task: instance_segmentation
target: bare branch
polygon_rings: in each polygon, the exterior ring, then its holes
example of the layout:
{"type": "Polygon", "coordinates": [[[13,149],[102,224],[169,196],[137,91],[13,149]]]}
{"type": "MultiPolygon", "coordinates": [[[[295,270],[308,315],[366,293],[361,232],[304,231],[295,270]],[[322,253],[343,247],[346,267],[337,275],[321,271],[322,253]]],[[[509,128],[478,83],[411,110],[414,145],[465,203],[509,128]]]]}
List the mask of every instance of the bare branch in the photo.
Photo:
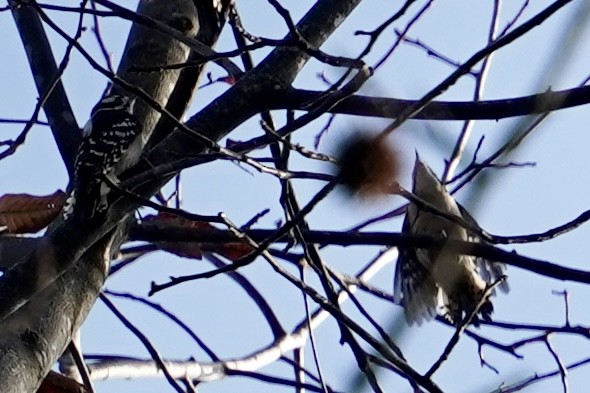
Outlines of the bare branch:
{"type": "MultiPolygon", "coordinates": [[[[471,101],[459,102],[432,101],[425,105],[422,110],[412,115],[411,119],[444,120],[495,120],[513,117],[544,113],[567,108],[584,105],[590,103],[590,86],[584,86],[560,91],[551,91],[529,96],[506,99],[475,102],[471,101]]],[[[398,118],[407,107],[415,106],[418,101],[355,95],[343,99],[328,110],[329,113],[335,113],[374,117],[391,118],[398,118]]],[[[270,109],[282,109],[305,110],[310,102],[314,102],[325,93],[298,89],[288,89],[274,92],[270,101],[269,99],[270,109]]]]}
{"type": "MultiPolygon", "coordinates": [[[[9,4],[23,43],[27,50],[26,52],[39,96],[44,98],[43,108],[62,158],[69,174],[72,174],[74,162],[80,138],[79,127],[76,122],[72,109],[60,78],[67,64],[71,47],[67,51],[63,61],[59,68],[56,65],[53,53],[38,14],[34,8],[18,0],[10,0],[9,4]]],[[[80,27],[78,27],[78,34],[81,34],[80,27]]]]}

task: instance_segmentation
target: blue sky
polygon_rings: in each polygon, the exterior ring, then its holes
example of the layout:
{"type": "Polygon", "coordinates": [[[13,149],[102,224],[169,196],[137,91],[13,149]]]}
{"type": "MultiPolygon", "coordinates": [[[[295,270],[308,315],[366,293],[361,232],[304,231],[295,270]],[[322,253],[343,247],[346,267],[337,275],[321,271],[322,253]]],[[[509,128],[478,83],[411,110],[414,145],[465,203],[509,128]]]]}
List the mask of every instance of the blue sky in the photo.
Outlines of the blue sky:
{"type": "MultiPolygon", "coordinates": [[[[495,171],[488,186],[473,198],[469,186],[456,197],[470,209],[482,227],[497,235],[514,235],[540,232],[570,220],[588,208],[588,184],[584,175],[590,171],[588,126],[590,114],[584,106],[553,113],[510,159],[536,162],[536,167],[495,171]]],[[[507,98],[574,87],[590,75],[590,34],[585,27],[589,8],[585,2],[574,1],[551,19],[494,55],[483,99],[507,98]],[[574,29],[576,17],[582,18],[581,28],[574,29]]],[[[268,344],[272,336],[255,306],[239,287],[224,276],[181,285],[151,298],[183,318],[222,357],[240,357],[268,344]]],[[[203,214],[223,212],[240,225],[268,206],[272,212],[260,221],[259,227],[270,228],[283,216],[277,202],[280,189],[276,179],[244,169],[226,161],[199,166],[183,172],[185,209],[203,214]]],[[[496,320],[529,323],[564,324],[563,299],[551,291],[568,289],[571,323],[589,326],[588,287],[550,279],[509,267],[511,293],[494,298],[496,320]]],[[[434,379],[444,390],[453,392],[490,391],[502,382],[510,384],[534,373],[557,369],[554,359],[542,343],[531,344],[519,352],[526,357],[521,361],[485,347],[486,359],[501,371],[500,376],[480,367],[476,344],[465,337],[434,379]]],[[[493,1],[436,2],[409,34],[461,63],[485,45],[493,1]]],[[[67,185],[67,177],[48,127],[35,127],[18,153],[0,163],[0,193],[48,194],[67,185]]],[[[454,70],[414,47],[403,45],[363,88],[362,93],[398,98],[418,99],[454,70]]],[[[0,14],[0,31],[5,49],[0,84],[0,118],[29,118],[34,108],[37,95],[21,43],[8,11],[0,14]]],[[[410,173],[415,149],[440,174],[461,126],[461,122],[409,122],[391,136],[404,166],[400,182],[410,188],[410,173]]],[[[169,275],[190,274],[212,268],[206,262],[180,259],[164,253],[154,253],[107,281],[106,288],[147,295],[151,281],[165,282],[169,275]]],[[[147,357],[144,347],[98,302],[82,329],[83,350],[88,353],[108,353],[147,357]]],[[[139,305],[114,298],[126,315],[147,334],[164,356],[179,359],[204,356],[193,342],[160,316],[139,305]]],[[[309,217],[312,228],[342,230],[404,203],[398,196],[369,205],[335,195],[328,198],[309,217]]],[[[396,3],[379,0],[365,0],[322,49],[331,54],[354,56],[363,48],[367,38],[352,35],[356,29],[370,30],[395,12],[396,3]]],[[[241,270],[271,302],[274,310],[287,329],[298,323],[303,315],[300,292],[274,273],[262,260],[241,270]]],[[[571,233],[545,243],[513,247],[523,254],[576,268],[588,269],[590,226],[582,226],[571,233]]],[[[107,82],[76,53],[62,79],[79,123],[83,125],[107,82]]],[[[421,371],[427,370],[454,332],[435,322],[405,330],[398,341],[411,364],[421,371]]],[[[338,344],[339,336],[335,323],[330,320],[316,331],[320,355],[329,384],[344,391],[355,369],[349,349],[338,344]]],[[[266,1],[237,2],[246,28],[254,34],[279,39],[288,30],[266,1]]],[[[487,136],[479,156],[484,158],[519,124],[517,119],[477,122],[463,165],[467,164],[480,135],[487,136]]],[[[348,274],[359,270],[379,249],[365,247],[330,247],[323,255],[329,265],[348,274]]],[[[332,154],[344,134],[353,127],[378,130],[387,124],[386,120],[338,116],[318,150],[332,154]]],[[[238,377],[202,385],[201,392],[255,391],[260,392],[292,391],[238,377]]],[[[100,26],[114,63],[119,63],[129,25],[114,19],[103,19],[100,26]]],[[[97,383],[98,392],[123,392],[132,389],[149,393],[171,390],[164,380],[112,381],[97,383]]],[[[590,344],[580,337],[554,335],[552,342],[565,363],[589,356],[590,344]]],[[[315,74],[322,71],[333,81],[340,73],[316,61],[311,61],[294,83],[298,87],[317,89],[325,87],[315,74]]],[[[401,308],[365,295],[358,295],[376,319],[387,325],[396,323],[401,308]]],[[[473,79],[465,76],[439,99],[470,100],[473,93],[473,79]]],[[[192,115],[229,87],[221,84],[201,89],[188,115],[192,115]]],[[[313,179],[294,182],[300,202],[305,203],[323,186],[313,179]]],[[[295,134],[296,141],[310,146],[327,119],[322,118],[295,134]]],[[[258,118],[253,118],[229,136],[236,141],[259,134],[258,118]]],[[[366,60],[370,65],[379,59],[395,37],[388,29],[366,60]]],[[[482,327],[481,333],[507,343],[528,335],[482,327]]],[[[392,292],[393,262],[372,281],[374,285],[392,292]]],[[[570,372],[571,391],[581,391],[589,382],[584,368],[570,372]]],[[[296,21],[314,1],[282,1],[296,21]]],[[[527,392],[560,391],[559,377],[530,387],[527,392]]],[[[409,391],[409,386],[393,376],[383,376],[388,391],[409,391]]],[[[523,2],[503,2],[501,29],[523,2]]],[[[324,164],[294,159],[296,169],[323,171],[331,170],[324,164]]],[[[54,13],[55,20],[72,33],[75,27],[75,17],[54,13]]],[[[527,20],[551,2],[536,0],[527,9],[521,21],[527,20]]],[[[99,58],[96,42],[89,28],[82,38],[82,44],[99,58]]],[[[59,63],[66,44],[54,34],[48,33],[59,63]]],[[[400,218],[373,226],[368,229],[399,231],[400,218]]],[[[0,124],[0,140],[16,135],[21,127],[0,124]]],[[[260,371],[292,376],[285,365],[272,365],[260,371]]],[[[220,41],[218,49],[232,49],[231,35],[227,30],[220,41]]],[[[255,61],[262,60],[268,51],[262,50],[254,54],[255,61]]],[[[347,304],[343,309],[360,320],[354,308],[347,304]]],[[[209,69],[216,78],[224,73],[213,65],[209,69]]],[[[131,9],[137,2],[118,1],[131,9]]],[[[283,122],[284,113],[276,113],[277,122],[283,122]]],[[[307,366],[313,370],[309,349],[307,366]]],[[[412,8],[411,16],[421,5],[412,8]]]]}

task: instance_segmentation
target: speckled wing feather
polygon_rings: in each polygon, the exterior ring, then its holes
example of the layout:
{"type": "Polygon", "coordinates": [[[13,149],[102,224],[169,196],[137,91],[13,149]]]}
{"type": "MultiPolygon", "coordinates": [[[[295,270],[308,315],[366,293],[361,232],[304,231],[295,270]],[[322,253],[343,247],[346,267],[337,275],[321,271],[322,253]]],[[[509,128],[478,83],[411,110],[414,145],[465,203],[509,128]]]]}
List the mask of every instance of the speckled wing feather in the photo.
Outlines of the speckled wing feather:
{"type": "MultiPolygon", "coordinates": [[[[403,306],[407,321],[411,324],[415,322],[419,325],[424,321],[432,319],[437,313],[439,290],[431,275],[430,271],[431,267],[427,265],[429,259],[422,257],[416,248],[400,248],[394,279],[394,301],[403,306]]],[[[416,217],[410,217],[410,214],[406,214],[402,229],[402,233],[411,233],[411,227],[416,217]]]]}
{"type": "MultiPolygon", "coordinates": [[[[500,278],[505,275],[506,265],[500,262],[488,260],[482,257],[474,257],[477,271],[486,283],[491,284],[498,280],[500,278]]],[[[474,227],[478,227],[477,222],[463,206],[458,203],[457,204],[465,222],[474,227]]],[[[468,240],[475,243],[484,243],[489,244],[488,242],[482,239],[478,234],[473,232],[474,231],[467,230],[469,238],[468,240]]],[[[505,280],[497,286],[503,293],[508,293],[510,288],[507,280],[505,280]]],[[[494,294],[495,290],[491,293],[494,294]]]]}

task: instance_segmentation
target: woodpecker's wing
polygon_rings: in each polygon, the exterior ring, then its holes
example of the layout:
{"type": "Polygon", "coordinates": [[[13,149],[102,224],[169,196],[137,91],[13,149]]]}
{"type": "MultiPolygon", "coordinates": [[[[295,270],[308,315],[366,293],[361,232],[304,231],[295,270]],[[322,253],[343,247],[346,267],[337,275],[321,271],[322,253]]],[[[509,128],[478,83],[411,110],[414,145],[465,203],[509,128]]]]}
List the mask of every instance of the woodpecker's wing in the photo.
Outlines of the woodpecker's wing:
{"type": "MultiPolygon", "coordinates": [[[[475,257],[476,269],[484,281],[489,284],[493,283],[503,276],[504,276],[506,267],[504,263],[489,260],[481,257],[475,257]]],[[[463,206],[458,203],[457,204],[463,218],[470,226],[478,226],[477,222],[463,206]]],[[[477,243],[489,243],[482,239],[477,233],[467,230],[469,241],[477,243]]],[[[500,290],[505,293],[509,292],[509,284],[505,279],[499,286],[500,290]]]]}
{"type": "MultiPolygon", "coordinates": [[[[394,279],[394,301],[403,306],[407,321],[411,324],[415,322],[419,325],[424,321],[432,319],[437,313],[439,290],[432,277],[430,272],[431,268],[428,263],[429,258],[424,258],[416,248],[399,248],[399,256],[396,265],[396,269],[394,279]]],[[[402,233],[412,233],[412,226],[415,221],[416,216],[407,212],[402,228],[402,233]]]]}
{"type": "Polygon", "coordinates": [[[104,176],[112,177],[117,175],[128,157],[127,152],[140,134],[141,127],[133,111],[134,99],[125,96],[111,95],[103,98],[94,108],[90,119],[84,129],[83,138],[80,145],[74,168],[73,190],[64,209],[64,217],[68,217],[77,211],[77,217],[82,221],[92,218],[96,212],[101,212],[106,209],[109,189],[104,180],[104,176]]]}

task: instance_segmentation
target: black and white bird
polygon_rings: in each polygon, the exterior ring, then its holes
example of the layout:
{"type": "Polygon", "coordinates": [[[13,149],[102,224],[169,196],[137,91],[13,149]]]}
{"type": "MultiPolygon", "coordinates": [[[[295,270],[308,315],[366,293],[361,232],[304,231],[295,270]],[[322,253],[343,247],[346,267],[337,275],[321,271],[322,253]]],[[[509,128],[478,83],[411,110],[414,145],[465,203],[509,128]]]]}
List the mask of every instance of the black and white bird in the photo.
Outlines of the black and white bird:
{"type": "Polygon", "coordinates": [[[106,177],[115,182],[118,175],[130,166],[139,154],[133,154],[130,149],[141,133],[141,126],[133,112],[135,98],[114,94],[105,96],[92,110],[90,119],[84,127],[83,136],[76,159],[74,170],[73,188],[64,208],[64,218],[75,217],[82,221],[91,219],[97,215],[104,212],[108,206],[107,197],[110,190],[105,180],[106,177]]]}
{"type": "MultiPolygon", "coordinates": [[[[436,249],[400,249],[394,280],[394,300],[404,307],[405,315],[409,324],[420,324],[440,314],[452,323],[456,325],[473,312],[486,292],[487,286],[504,276],[505,264],[467,255],[461,255],[444,246],[436,249]]],[[[417,154],[413,174],[413,194],[445,214],[460,217],[472,228],[478,227],[475,220],[448,192],[445,186],[417,154]]],[[[404,233],[475,242],[483,241],[478,234],[456,223],[423,208],[414,203],[409,203],[402,229],[404,233]]],[[[471,321],[477,325],[479,318],[490,321],[493,307],[488,295],[479,309],[479,314],[471,321]]],[[[498,285],[503,292],[508,292],[508,285],[505,280],[498,285]]]]}

